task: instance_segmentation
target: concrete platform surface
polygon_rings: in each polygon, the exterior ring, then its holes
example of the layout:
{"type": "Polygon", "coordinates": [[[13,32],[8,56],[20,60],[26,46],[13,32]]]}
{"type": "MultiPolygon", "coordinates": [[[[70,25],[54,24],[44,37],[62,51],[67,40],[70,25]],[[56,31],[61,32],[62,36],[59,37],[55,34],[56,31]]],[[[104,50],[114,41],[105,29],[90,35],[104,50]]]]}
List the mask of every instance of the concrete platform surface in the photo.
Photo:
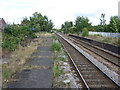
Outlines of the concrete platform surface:
{"type": "Polygon", "coordinates": [[[37,50],[30,56],[35,58],[31,58],[33,59],[27,61],[24,66],[37,66],[41,68],[37,68],[30,70],[28,69],[20,71],[13,77],[16,79],[18,79],[18,81],[9,83],[8,87],[11,88],[52,88],[53,80],[53,75],[52,68],[53,60],[52,55],[53,57],[53,52],[49,49],[52,42],[52,38],[50,37],[42,37],[43,40],[41,45],[39,45],[37,49],[37,50]],[[35,56],[39,56],[40,57],[35,57],[35,56]]]}

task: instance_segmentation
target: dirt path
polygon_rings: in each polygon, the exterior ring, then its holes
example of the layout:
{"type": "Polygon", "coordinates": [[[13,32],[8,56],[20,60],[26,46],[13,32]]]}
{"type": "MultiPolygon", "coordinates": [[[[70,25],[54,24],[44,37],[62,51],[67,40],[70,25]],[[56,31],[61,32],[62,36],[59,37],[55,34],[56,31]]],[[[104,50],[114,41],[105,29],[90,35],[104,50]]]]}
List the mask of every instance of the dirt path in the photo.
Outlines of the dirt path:
{"type": "Polygon", "coordinates": [[[52,68],[53,60],[52,55],[53,57],[53,52],[49,49],[52,42],[52,38],[51,37],[43,36],[41,37],[39,37],[43,40],[41,44],[39,45],[38,46],[37,50],[31,55],[31,59],[26,63],[25,63],[24,67],[28,67],[27,68],[23,70],[18,72],[14,77],[14,79],[18,80],[16,82],[12,82],[9,84],[9,88],[51,88],[53,83],[53,75],[52,68]]]}

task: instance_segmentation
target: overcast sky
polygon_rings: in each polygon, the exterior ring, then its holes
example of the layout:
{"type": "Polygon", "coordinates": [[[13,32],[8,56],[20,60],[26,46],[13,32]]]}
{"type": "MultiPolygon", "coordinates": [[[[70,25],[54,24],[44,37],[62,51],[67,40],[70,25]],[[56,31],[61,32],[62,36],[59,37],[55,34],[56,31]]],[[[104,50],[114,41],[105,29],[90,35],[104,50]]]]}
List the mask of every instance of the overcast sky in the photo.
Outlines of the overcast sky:
{"type": "Polygon", "coordinates": [[[102,13],[105,13],[105,19],[108,21],[105,23],[109,23],[109,20],[111,16],[119,15],[118,14],[118,1],[120,1],[120,0],[0,0],[0,18],[4,18],[6,22],[11,23],[20,23],[23,18],[23,17],[28,16],[26,17],[32,16],[33,13],[37,11],[38,12],[39,12],[43,15],[49,16],[48,17],[50,20],[51,18],[53,22],[55,26],[55,27],[59,27],[66,21],[72,21],[74,22],[77,16],[87,16],[90,21],[94,25],[96,25],[100,23],[100,21],[99,19],[102,13]]]}

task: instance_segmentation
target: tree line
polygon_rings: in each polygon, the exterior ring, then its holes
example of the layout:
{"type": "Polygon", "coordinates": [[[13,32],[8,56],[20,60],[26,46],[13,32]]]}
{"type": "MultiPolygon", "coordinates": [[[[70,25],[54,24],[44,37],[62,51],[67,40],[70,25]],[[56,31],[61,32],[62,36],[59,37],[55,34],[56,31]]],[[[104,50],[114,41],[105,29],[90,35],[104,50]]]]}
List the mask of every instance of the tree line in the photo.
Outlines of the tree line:
{"type": "Polygon", "coordinates": [[[43,14],[36,12],[29,18],[25,17],[22,21],[21,24],[24,25],[25,25],[31,28],[31,29],[35,29],[33,31],[37,32],[40,31],[45,31],[50,32],[51,29],[52,31],[53,25],[54,27],[52,20],[48,20],[48,17],[46,15],[44,16],[41,15],[43,14]]]}
{"type": "Polygon", "coordinates": [[[7,25],[4,29],[2,33],[3,40],[2,41],[2,47],[3,49],[7,49],[11,51],[13,51],[17,49],[18,48],[20,47],[18,46],[25,46],[27,44],[28,40],[38,37],[35,34],[35,32],[42,32],[40,31],[50,32],[52,30],[53,26],[53,23],[50,19],[49,21],[47,16],[42,16],[41,13],[35,12],[31,17],[27,18],[28,17],[22,18],[24,19],[20,22],[22,23],[18,25],[19,24],[7,24],[7,25]]]}
{"type": "Polygon", "coordinates": [[[65,23],[61,25],[61,29],[57,31],[63,31],[65,33],[78,33],[78,34],[82,32],[84,30],[82,29],[90,31],[103,32],[107,32],[120,33],[120,20],[118,16],[111,16],[109,24],[106,24],[105,15],[106,14],[101,14],[100,20],[100,24],[98,25],[94,25],[93,27],[92,23],[90,23],[88,18],[83,16],[77,16],[76,21],[75,19],[75,23],[74,25],[72,21],[67,22],[69,21],[63,22],[65,23]]]}

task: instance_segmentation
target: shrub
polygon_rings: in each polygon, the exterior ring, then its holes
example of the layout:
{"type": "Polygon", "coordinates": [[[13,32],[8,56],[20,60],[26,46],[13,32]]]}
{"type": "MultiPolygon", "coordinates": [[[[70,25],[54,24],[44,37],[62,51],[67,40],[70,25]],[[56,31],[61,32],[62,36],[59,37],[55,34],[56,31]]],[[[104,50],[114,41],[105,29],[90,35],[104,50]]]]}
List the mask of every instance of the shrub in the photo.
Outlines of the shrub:
{"type": "Polygon", "coordinates": [[[12,24],[14,25],[7,25],[3,31],[3,36],[2,34],[3,38],[3,41],[2,46],[5,50],[7,47],[10,51],[14,51],[18,46],[20,42],[21,43],[26,40],[27,42],[27,39],[32,38],[36,38],[37,37],[33,32],[33,30],[32,32],[28,26],[20,26],[16,25],[12,24]]]}
{"type": "Polygon", "coordinates": [[[83,28],[82,32],[82,36],[85,37],[89,35],[89,33],[87,29],[88,28],[83,28]]]}
{"type": "Polygon", "coordinates": [[[54,77],[58,77],[60,74],[61,73],[59,69],[58,68],[56,61],[55,59],[54,62],[54,63],[52,68],[54,76],[54,77]]]}
{"type": "Polygon", "coordinates": [[[60,51],[61,49],[61,47],[59,43],[53,42],[51,46],[50,50],[55,51],[60,51]]]}
{"type": "Polygon", "coordinates": [[[11,51],[14,51],[17,47],[19,42],[19,38],[9,37],[9,39],[4,40],[2,44],[2,48],[7,48],[11,51]]]}
{"type": "Polygon", "coordinates": [[[52,34],[52,39],[56,39],[56,38],[54,34],[52,34]]]}

